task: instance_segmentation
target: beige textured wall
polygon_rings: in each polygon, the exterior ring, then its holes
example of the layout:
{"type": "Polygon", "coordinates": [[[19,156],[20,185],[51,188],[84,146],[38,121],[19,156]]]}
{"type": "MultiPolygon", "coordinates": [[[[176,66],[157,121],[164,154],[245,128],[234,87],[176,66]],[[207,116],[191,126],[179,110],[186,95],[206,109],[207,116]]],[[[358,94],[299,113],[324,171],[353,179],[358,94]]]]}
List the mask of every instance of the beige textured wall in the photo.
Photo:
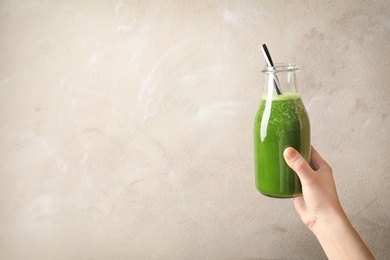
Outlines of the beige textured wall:
{"type": "Polygon", "coordinates": [[[314,236],[304,227],[289,200],[276,200],[259,195],[254,186],[253,143],[253,122],[262,92],[263,78],[260,71],[264,63],[260,50],[261,43],[267,43],[275,61],[297,63],[301,68],[299,86],[311,120],[313,144],[333,166],[341,200],[352,222],[379,260],[390,258],[390,162],[389,158],[390,6],[388,0],[362,1],[130,1],[96,1],[0,0],[0,259],[326,259],[314,236]]]}

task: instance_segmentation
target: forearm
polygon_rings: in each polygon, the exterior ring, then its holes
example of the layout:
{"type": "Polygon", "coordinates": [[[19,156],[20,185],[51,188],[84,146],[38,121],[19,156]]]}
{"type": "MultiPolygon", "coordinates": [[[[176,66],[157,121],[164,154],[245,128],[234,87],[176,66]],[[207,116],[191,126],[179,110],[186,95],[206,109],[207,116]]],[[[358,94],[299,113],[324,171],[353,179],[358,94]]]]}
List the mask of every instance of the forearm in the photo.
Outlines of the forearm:
{"type": "Polygon", "coordinates": [[[319,220],[311,229],[319,241],[329,259],[352,259],[356,260],[363,259],[365,260],[370,259],[375,259],[374,257],[359,235],[353,227],[344,213],[337,213],[325,220],[319,220]]]}

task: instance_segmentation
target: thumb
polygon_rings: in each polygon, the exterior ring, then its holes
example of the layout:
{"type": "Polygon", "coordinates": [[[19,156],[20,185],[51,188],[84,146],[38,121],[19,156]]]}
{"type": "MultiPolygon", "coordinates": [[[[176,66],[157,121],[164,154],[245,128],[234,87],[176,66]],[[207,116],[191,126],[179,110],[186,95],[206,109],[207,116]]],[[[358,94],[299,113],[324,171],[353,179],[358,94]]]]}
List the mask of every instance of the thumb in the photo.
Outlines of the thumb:
{"type": "Polygon", "coordinates": [[[294,148],[290,147],[289,147],[284,150],[284,154],[283,154],[287,164],[291,168],[296,172],[302,183],[307,184],[308,184],[315,179],[315,175],[313,170],[312,169],[306,161],[294,148]]]}

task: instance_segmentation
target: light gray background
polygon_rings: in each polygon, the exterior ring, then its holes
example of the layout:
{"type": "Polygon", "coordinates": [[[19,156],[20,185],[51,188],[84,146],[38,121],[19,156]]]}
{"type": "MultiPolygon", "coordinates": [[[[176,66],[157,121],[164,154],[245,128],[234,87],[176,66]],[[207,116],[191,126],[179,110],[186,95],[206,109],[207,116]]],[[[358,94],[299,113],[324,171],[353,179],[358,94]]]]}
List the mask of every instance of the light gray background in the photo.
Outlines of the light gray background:
{"type": "Polygon", "coordinates": [[[362,1],[96,1],[2,0],[0,8],[0,259],[327,259],[316,239],[301,222],[290,201],[271,199],[260,195],[254,187],[253,144],[253,121],[262,94],[263,76],[260,71],[264,64],[260,49],[262,43],[267,43],[275,62],[293,62],[299,65],[298,84],[312,123],[312,143],[333,167],[340,198],[351,221],[378,259],[390,259],[389,155],[390,5],[387,0],[362,1]]]}

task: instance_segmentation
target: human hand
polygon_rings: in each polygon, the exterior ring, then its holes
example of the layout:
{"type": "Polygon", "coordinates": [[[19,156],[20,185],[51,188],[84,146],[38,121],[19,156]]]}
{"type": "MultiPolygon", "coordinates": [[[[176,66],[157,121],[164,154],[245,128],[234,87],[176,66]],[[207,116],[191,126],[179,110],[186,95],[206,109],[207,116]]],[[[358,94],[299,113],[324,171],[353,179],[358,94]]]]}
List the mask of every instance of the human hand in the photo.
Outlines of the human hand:
{"type": "Polygon", "coordinates": [[[286,162],[297,174],[301,180],[303,196],[293,198],[294,205],[303,222],[308,226],[318,239],[329,259],[374,259],[374,257],[352,225],[349,221],[341,205],[338,197],[331,167],[328,164],[312,146],[311,152],[311,167],[305,160],[295,149],[290,147],[285,149],[284,154],[286,162]]]}
{"type": "Polygon", "coordinates": [[[339,201],[331,167],[328,164],[312,146],[311,153],[311,167],[304,159],[294,148],[289,147],[284,150],[284,155],[286,162],[297,174],[301,181],[303,196],[293,198],[293,202],[295,207],[303,222],[311,229],[312,229],[318,220],[324,219],[335,214],[340,215],[345,215],[339,201]]]}

